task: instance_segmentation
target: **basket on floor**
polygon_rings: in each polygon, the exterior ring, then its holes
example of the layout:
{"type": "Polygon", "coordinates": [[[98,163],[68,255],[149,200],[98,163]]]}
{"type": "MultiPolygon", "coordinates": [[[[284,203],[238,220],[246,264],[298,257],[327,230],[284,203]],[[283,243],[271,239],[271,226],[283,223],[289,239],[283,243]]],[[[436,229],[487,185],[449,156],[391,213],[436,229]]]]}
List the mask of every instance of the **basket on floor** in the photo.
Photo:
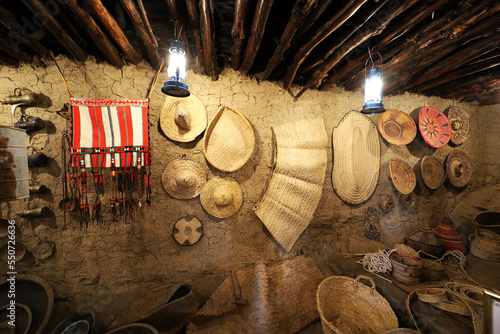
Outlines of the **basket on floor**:
{"type": "Polygon", "coordinates": [[[391,263],[393,268],[392,272],[392,276],[398,280],[404,283],[409,284],[416,284],[420,281],[418,278],[422,272],[422,261],[414,257],[408,255],[396,254],[392,254],[390,257],[391,263]]]}
{"type": "Polygon", "coordinates": [[[483,229],[476,229],[474,233],[468,237],[471,243],[470,248],[471,254],[479,258],[490,261],[500,262],[500,235],[490,231],[483,229]]]}
{"type": "Polygon", "coordinates": [[[434,260],[426,259],[421,259],[422,265],[422,272],[421,276],[427,279],[427,280],[438,281],[442,279],[444,275],[445,269],[445,267],[439,262],[434,260]]]}
{"type": "Polygon", "coordinates": [[[383,333],[389,330],[398,328],[398,321],[396,316],[385,298],[378,293],[375,288],[375,284],[371,278],[361,275],[354,279],[342,276],[331,276],[322,281],[318,288],[316,296],[318,309],[320,316],[322,325],[323,333],[328,334],[335,333],[352,334],[371,333],[375,334],[383,333]],[[370,281],[371,287],[367,286],[360,282],[360,279],[366,279],[370,281]]]}

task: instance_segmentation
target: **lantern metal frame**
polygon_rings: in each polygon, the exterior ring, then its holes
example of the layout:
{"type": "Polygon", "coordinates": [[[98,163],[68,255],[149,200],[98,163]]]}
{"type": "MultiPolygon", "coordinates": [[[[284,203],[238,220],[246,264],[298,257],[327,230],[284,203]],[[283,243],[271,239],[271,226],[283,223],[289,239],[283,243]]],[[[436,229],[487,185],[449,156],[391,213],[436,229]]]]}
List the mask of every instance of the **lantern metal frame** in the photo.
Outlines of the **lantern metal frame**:
{"type": "MultiPolygon", "coordinates": [[[[190,93],[188,89],[188,85],[183,82],[187,76],[187,72],[185,76],[181,76],[178,66],[172,70],[171,66],[175,66],[177,64],[172,64],[172,59],[170,59],[169,64],[167,71],[170,80],[164,82],[164,84],[161,90],[164,94],[176,97],[186,97],[190,95],[190,93]]],[[[184,45],[182,40],[178,38],[171,38],[171,45],[169,51],[170,55],[178,54],[185,57],[184,45]]],[[[186,70],[184,67],[184,73],[186,70]]]]}
{"type": "Polygon", "coordinates": [[[368,49],[369,54],[369,58],[365,61],[365,85],[364,104],[363,109],[360,111],[365,114],[372,114],[381,113],[386,110],[382,102],[383,100],[383,84],[382,80],[383,76],[382,67],[382,57],[378,52],[377,54],[380,58],[380,67],[375,66],[370,50],[368,49]],[[378,94],[377,98],[373,98],[373,96],[368,96],[368,94],[374,95],[374,92],[368,90],[376,88],[378,94]],[[380,82],[375,84],[379,85],[379,87],[373,87],[368,85],[373,85],[374,79],[378,78],[380,82]],[[371,61],[372,65],[367,74],[367,67],[368,61],[371,61]]]}

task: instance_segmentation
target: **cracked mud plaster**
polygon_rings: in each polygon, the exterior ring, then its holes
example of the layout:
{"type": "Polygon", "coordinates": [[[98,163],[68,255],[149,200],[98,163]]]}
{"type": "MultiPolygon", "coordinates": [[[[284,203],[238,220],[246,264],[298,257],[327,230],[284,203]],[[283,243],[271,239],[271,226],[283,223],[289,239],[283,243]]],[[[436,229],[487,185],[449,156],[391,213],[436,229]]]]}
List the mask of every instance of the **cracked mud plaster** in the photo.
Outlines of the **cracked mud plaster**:
{"type": "MultiPolygon", "coordinates": [[[[31,170],[33,180],[50,188],[49,194],[30,196],[31,206],[46,206],[53,212],[50,217],[22,220],[15,213],[27,207],[27,200],[0,204],[3,218],[16,219],[18,230],[17,240],[31,250],[45,237],[55,243],[57,249],[50,258],[39,261],[28,255],[18,266],[18,271],[41,276],[49,282],[61,307],[61,316],[78,307],[93,305],[96,311],[111,314],[120,306],[120,296],[131,290],[151,288],[167,283],[193,279],[202,296],[207,297],[213,292],[227,271],[249,265],[261,260],[277,260],[292,257],[299,253],[312,254],[327,266],[341,250],[360,252],[365,245],[379,245],[389,247],[422,223],[436,224],[443,215],[448,214],[467,196],[489,185],[498,183],[500,163],[496,144],[500,131],[498,107],[481,107],[471,104],[459,103],[471,116],[472,136],[460,147],[471,156],[476,170],[470,184],[464,189],[457,189],[446,183],[434,191],[427,189],[419,176],[416,190],[417,200],[415,207],[408,209],[397,202],[399,195],[388,178],[388,161],[392,158],[402,158],[412,166],[418,166],[423,155],[434,155],[443,160],[454,148],[450,146],[437,150],[427,147],[418,133],[416,140],[407,147],[394,147],[381,139],[381,173],[376,191],[366,203],[355,206],[342,202],[334,191],[331,183],[332,147],[328,148],[329,160],[322,197],[311,224],[300,237],[290,253],[286,253],[273,239],[251,209],[265,193],[272,170],[272,141],[271,126],[319,116],[324,118],[328,135],[348,111],[362,107],[363,97],[362,92],[347,92],[337,87],[325,92],[308,90],[297,102],[275,82],[259,82],[228,69],[223,71],[216,82],[190,71],[186,81],[192,94],[196,95],[206,107],[209,121],[222,103],[235,108],[248,118],[255,131],[256,147],[253,156],[243,168],[233,173],[222,173],[209,166],[202,153],[202,140],[184,144],[172,142],[161,134],[158,121],[165,97],[159,89],[167,74],[162,73],[151,96],[151,134],[153,166],[152,209],[139,208],[135,222],[111,222],[109,207],[110,181],[108,172],[105,182],[106,194],[103,204],[104,224],[81,229],[76,213],[67,214],[67,228],[63,230],[63,215],[57,205],[62,198],[61,167],[61,133],[70,129],[66,120],[55,113],[68,103],[68,94],[52,61],[47,61],[44,68],[24,64],[18,68],[0,67],[0,97],[11,95],[16,87],[26,87],[49,98],[52,104],[45,108],[26,108],[26,113],[41,117],[50,127],[29,136],[29,141],[51,159],[48,166],[31,170]],[[175,200],[165,192],[161,184],[161,175],[166,165],[183,154],[205,166],[210,176],[229,176],[240,182],[244,195],[244,203],[236,214],[226,219],[215,219],[204,211],[198,198],[187,200],[175,200]],[[376,206],[380,195],[391,195],[397,204],[391,212],[381,214],[382,236],[375,242],[367,243],[363,233],[363,224],[358,218],[366,208],[376,206]],[[204,235],[198,243],[189,247],[179,246],[171,236],[173,224],[187,214],[197,217],[203,223],[204,235]]],[[[74,97],[113,98],[119,97],[140,98],[146,97],[155,73],[146,63],[119,69],[90,59],[83,63],[76,63],[63,57],[57,57],[74,97]]],[[[385,98],[385,104],[415,116],[424,102],[443,111],[454,103],[450,100],[407,94],[385,98]]],[[[11,116],[11,106],[4,105],[0,114],[0,125],[11,126],[17,119],[11,116]]],[[[376,122],[377,115],[369,117],[376,122]]]]}

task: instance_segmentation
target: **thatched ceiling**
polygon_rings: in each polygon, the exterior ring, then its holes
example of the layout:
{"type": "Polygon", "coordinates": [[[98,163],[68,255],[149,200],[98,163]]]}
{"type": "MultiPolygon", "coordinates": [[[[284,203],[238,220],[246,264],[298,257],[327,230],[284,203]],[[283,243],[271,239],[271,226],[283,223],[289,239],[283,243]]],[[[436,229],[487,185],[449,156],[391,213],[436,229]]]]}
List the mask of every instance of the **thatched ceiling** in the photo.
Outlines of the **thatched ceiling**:
{"type": "Polygon", "coordinates": [[[0,28],[3,33],[0,39],[0,63],[15,67],[20,61],[37,63],[40,58],[50,59],[47,53],[64,54],[80,62],[90,55],[119,67],[127,63],[137,63],[144,59],[157,68],[161,58],[166,56],[170,41],[176,30],[187,46],[191,67],[215,79],[223,67],[231,67],[261,80],[275,80],[297,97],[307,89],[326,89],[336,84],[351,91],[363,88],[365,62],[370,47],[375,63],[380,64],[379,53],[383,63],[385,94],[398,94],[406,91],[489,104],[500,103],[500,3],[496,0],[350,0],[235,0],[23,0],[4,2],[0,6],[0,28]]]}

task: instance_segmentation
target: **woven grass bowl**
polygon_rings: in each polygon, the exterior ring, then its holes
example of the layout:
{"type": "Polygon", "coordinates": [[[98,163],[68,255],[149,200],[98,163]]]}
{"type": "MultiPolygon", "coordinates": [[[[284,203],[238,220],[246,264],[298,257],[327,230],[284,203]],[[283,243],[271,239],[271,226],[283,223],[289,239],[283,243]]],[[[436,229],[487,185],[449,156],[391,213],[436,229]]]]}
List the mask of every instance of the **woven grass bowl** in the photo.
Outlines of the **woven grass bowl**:
{"type": "Polygon", "coordinates": [[[322,281],[318,288],[316,296],[318,309],[320,316],[322,325],[323,333],[328,334],[336,333],[351,334],[379,334],[399,327],[397,318],[386,299],[379,294],[375,288],[375,284],[371,278],[361,275],[354,279],[342,276],[331,276],[322,281]],[[371,287],[367,286],[360,282],[360,279],[366,279],[371,282],[371,287]]]}
{"type": "Polygon", "coordinates": [[[490,261],[500,262],[500,235],[490,231],[483,229],[476,229],[474,234],[470,235],[469,239],[471,243],[470,248],[470,252],[475,256],[482,259],[490,261]]]}

